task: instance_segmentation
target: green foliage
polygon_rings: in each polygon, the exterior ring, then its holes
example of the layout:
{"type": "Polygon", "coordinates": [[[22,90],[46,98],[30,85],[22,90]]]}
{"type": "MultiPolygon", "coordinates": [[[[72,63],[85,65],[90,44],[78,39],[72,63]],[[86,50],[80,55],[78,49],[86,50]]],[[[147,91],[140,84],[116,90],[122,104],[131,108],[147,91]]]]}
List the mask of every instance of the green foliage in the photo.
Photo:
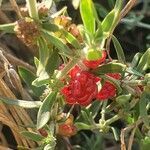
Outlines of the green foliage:
{"type": "Polygon", "coordinates": [[[23,131],[20,133],[27,138],[31,139],[32,140],[37,142],[41,142],[44,138],[44,137],[40,135],[35,132],[23,131]]]}
{"type": "Polygon", "coordinates": [[[37,78],[35,74],[34,74],[30,71],[25,68],[21,67],[19,67],[18,70],[19,74],[25,83],[27,84],[28,88],[32,90],[35,96],[39,97],[40,96],[41,96],[45,88],[45,86],[44,86],[40,88],[37,87],[32,85],[32,82],[37,78]]]}
{"type": "Polygon", "coordinates": [[[115,36],[112,36],[112,40],[116,51],[117,53],[118,59],[120,62],[125,64],[126,61],[125,60],[124,52],[119,42],[115,36]]]}
{"type": "Polygon", "coordinates": [[[46,125],[46,124],[49,120],[51,115],[50,111],[52,111],[52,109],[56,100],[56,98],[57,92],[51,92],[44,100],[42,105],[40,107],[38,112],[37,121],[37,129],[39,129],[46,125]]]}
{"type": "Polygon", "coordinates": [[[92,35],[94,34],[95,30],[95,21],[94,12],[94,8],[92,0],[81,0],[80,5],[80,11],[84,26],[87,32],[88,33],[92,35]]]}
{"type": "Polygon", "coordinates": [[[11,105],[20,106],[21,107],[30,109],[35,108],[39,108],[42,104],[42,102],[40,101],[32,101],[24,100],[12,99],[8,98],[0,97],[0,102],[2,102],[6,104],[11,105]]]}
{"type": "Polygon", "coordinates": [[[95,73],[93,74],[99,75],[109,73],[117,73],[115,72],[119,73],[123,73],[121,72],[125,71],[126,67],[124,64],[113,62],[109,63],[104,65],[102,65],[91,72],[95,73]]]}

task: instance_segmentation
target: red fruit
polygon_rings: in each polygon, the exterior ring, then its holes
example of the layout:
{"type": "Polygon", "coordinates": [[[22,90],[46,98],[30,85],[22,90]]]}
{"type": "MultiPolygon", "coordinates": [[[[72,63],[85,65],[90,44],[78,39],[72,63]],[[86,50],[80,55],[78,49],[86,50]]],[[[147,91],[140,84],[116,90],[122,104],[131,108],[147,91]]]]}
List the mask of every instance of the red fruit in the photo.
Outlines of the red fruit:
{"type": "Polygon", "coordinates": [[[41,135],[45,137],[49,136],[48,135],[47,131],[46,130],[41,128],[41,129],[38,130],[41,135]]]}
{"type": "Polygon", "coordinates": [[[70,70],[69,74],[71,78],[72,78],[76,77],[77,73],[80,73],[81,71],[81,70],[77,65],[72,69],[70,70]]]}
{"type": "Polygon", "coordinates": [[[77,129],[74,125],[64,124],[60,124],[58,127],[58,134],[64,136],[69,137],[75,135],[77,133],[77,129]]]}
{"type": "Polygon", "coordinates": [[[102,57],[97,60],[90,61],[85,59],[84,61],[83,59],[83,63],[88,67],[94,69],[98,67],[99,65],[105,61],[107,55],[106,51],[102,51],[102,57]]]}
{"type": "Polygon", "coordinates": [[[66,102],[69,104],[79,104],[83,106],[85,106],[91,103],[92,100],[96,97],[97,93],[97,87],[96,83],[95,76],[86,71],[80,71],[79,73],[75,68],[75,71],[71,73],[71,80],[68,85],[64,87],[61,91],[61,92],[65,97],[66,102]],[[77,73],[75,72],[77,71],[77,73]]]}
{"type": "MultiPolygon", "coordinates": [[[[116,87],[111,83],[107,81],[106,81],[103,86],[102,88],[97,95],[97,99],[104,100],[109,99],[115,96],[116,94],[116,87]]],[[[118,73],[108,73],[107,75],[114,78],[115,79],[119,80],[121,77],[122,76],[118,73]]]]}

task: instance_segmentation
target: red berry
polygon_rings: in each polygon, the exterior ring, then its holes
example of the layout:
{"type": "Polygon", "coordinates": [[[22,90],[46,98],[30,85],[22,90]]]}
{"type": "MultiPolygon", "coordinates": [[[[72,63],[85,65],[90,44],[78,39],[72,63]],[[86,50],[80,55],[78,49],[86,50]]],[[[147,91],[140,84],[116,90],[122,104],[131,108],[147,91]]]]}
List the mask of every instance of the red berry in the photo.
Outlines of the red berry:
{"type": "Polygon", "coordinates": [[[88,67],[94,69],[98,67],[99,65],[105,61],[107,55],[106,51],[102,51],[102,57],[97,60],[90,61],[85,59],[84,61],[83,59],[83,63],[88,67]]]}
{"type": "Polygon", "coordinates": [[[92,100],[96,97],[97,93],[97,88],[95,76],[86,71],[80,71],[79,73],[75,68],[75,71],[70,74],[72,78],[68,85],[64,87],[61,91],[61,92],[65,97],[66,102],[69,104],[79,104],[83,106],[85,106],[91,103],[92,100]],[[77,71],[77,73],[75,72],[77,71]]]}
{"type": "Polygon", "coordinates": [[[71,78],[72,78],[76,77],[77,73],[80,73],[81,71],[81,70],[77,65],[72,69],[70,70],[69,74],[71,78]]]}
{"type": "Polygon", "coordinates": [[[45,137],[49,136],[48,135],[47,131],[46,130],[41,128],[41,129],[38,130],[41,135],[45,137]]]}
{"type": "Polygon", "coordinates": [[[58,134],[64,136],[69,137],[75,135],[77,133],[77,129],[74,125],[64,124],[60,124],[58,127],[58,134]]]}
{"type": "MultiPolygon", "coordinates": [[[[111,83],[107,81],[106,81],[97,95],[97,99],[104,100],[114,97],[116,94],[116,87],[111,83]]],[[[114,78],[115,79],[119,80],[121,77],[122,76],[118,73],[108,73],[107,75],[114,78]]]]}

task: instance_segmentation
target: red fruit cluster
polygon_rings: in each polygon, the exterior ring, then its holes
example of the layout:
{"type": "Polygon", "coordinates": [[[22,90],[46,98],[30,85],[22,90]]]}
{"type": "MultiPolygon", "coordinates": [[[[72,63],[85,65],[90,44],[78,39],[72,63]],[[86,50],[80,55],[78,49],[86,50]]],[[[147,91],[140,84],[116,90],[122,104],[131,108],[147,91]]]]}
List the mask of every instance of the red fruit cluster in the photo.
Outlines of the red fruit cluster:
{"type": "Polygon", "coordinates": [[[71,79],[68,85],[64,87],[61,91],[62,93],[65,97],[67,103],[70,104],[79,104],[83,106],[90,104],[93,99],[96,98],[97,92],[98,92],[97,87],[95,80],[95,76],[86,71],[81,71],[81,69],[80,68],[76,66],[70,73],[71,79]]]}
{"type": "MultiPolygon", "coordinates": [[[[102,87],[102,89],[98,92],[97,97],[97,99],[101,100],[105,100],[113,97],[116,95],[116,87],[111,83],[107,81],[106,81],[102,87]]],[[[118,79],[118,81],[121,77],[122,76],[118,73],[111,73],[107,74],[107,75],[115,79],[118,79]]]]}
{"type": "MultiPolygon", "coordinates": [[[[77,133],[77,129],[73,123],[74,119],[73,115],[71,113],[67,119],[66,119],[64,123],[58,125],[58,134],[62,136],[66,136],[69,137],[75,135],[77,133]]],[[[59,118],[58,121],[62,119],[59,115],[58,118],[59,118]]]]}
{"type": "MultiPolygon", "coordinates": [[[[69,83],[64,87],[62,88],[61,93],[64,95],[65,99],[68,104],[80,104],[81,106],[85,106],[89,105],[92,101],[94,99],[104,100],[112,98],[117,95],[116,94],[117,89],[116,89],[115,85],[114,85],[108,81],[105,81],[100,91],[98,93],[98,88],[97,83],[101,81],[101,78],[97,77],[90,73],[86,71],[82,71],[78,66],[75,66],[69,73],[71,79],[69,83]]],[[[115,79],[119,80],[121,77],[122,76],[118,73],[109,73],[105,75],[107,75],[115,79]]]]}
{"type": "Polygon", "coordinates": [[[106,57],[107,56],[106,51],[102,51],[102,57],[97,60],[91,61],[85,59],[84,61],[83,59],[83,63],[89,68],[95,69],[96,68],[102,63],[105,61],[106,57]]]}
{"type": "Polygon", "coordinates": [[[69,137],[75,135],[77,133],[77,129],[74,125],[66,124],[60,124],[58,128],[58,133],[59,135],[69,137]]]}

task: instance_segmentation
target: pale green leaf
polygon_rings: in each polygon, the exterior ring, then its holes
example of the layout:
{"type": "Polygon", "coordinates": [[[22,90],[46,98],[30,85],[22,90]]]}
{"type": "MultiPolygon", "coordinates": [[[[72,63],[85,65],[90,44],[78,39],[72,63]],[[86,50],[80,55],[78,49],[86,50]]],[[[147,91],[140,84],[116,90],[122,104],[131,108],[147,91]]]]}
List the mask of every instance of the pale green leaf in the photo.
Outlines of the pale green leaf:
{"type": "Polygon", "coordinates": [[[50,112],[52,108],[54,105],[56,98],[57,93],[56,92],[52,92],[44,99],[43,103],[39,109],[37,117],[37,129],[39,129],[46,125],[47,121],[48,122],[50,118],[50,112]]]}
{"type": "Polygon", "coordinates": [[[29,101],[25,100],[13,99],[8,98],[0,97],[0,101],[4,103],[9,105],[20,106],[21,107],[30,109],[35,108],[39,108],[42,104],[42,102],[40,101],[29,101]]]}

